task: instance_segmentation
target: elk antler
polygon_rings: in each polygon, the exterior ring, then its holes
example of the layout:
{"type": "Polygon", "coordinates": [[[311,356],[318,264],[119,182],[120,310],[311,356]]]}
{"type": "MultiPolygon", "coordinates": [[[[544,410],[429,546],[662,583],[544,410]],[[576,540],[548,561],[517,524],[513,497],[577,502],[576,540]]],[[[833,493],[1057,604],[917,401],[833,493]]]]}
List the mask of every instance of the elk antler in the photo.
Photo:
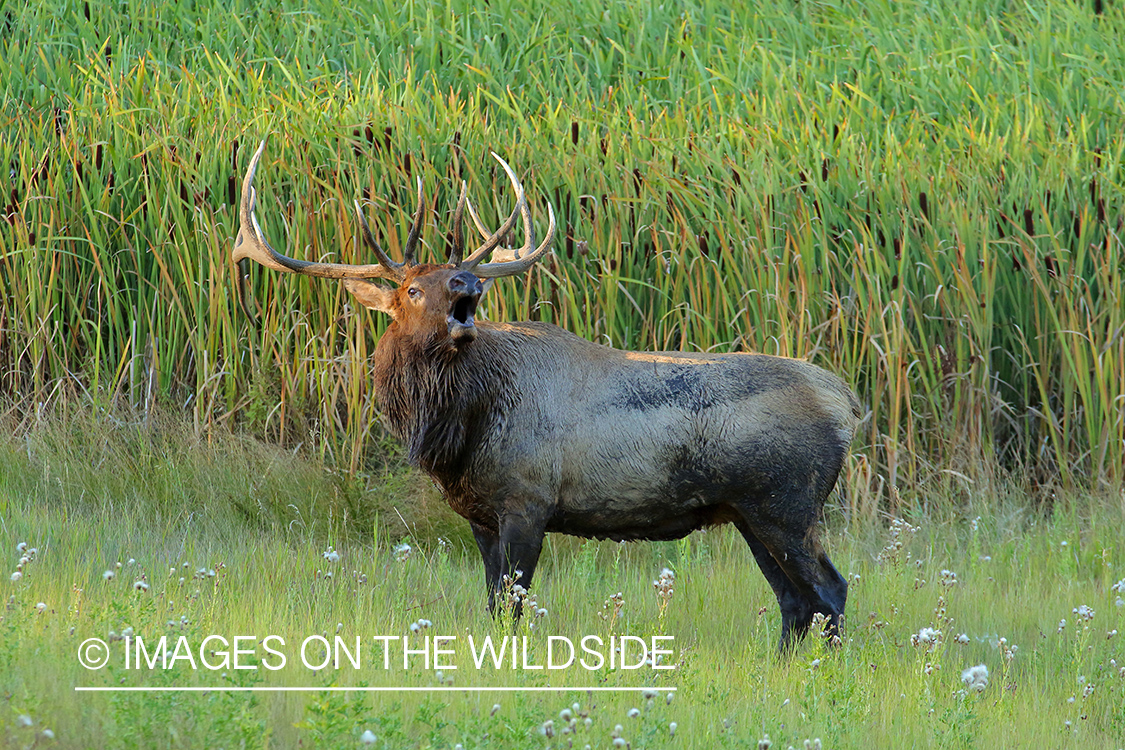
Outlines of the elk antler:
{"type": "Polygon", "coordinates": [[[267,141],[263,140],[253,156],[243,181],[240,205],[240,227],[233,246],[232,257],[239,266],[238,282],[240,304],[249,318],[255,318],[247,299],[246,279],[248,274],[248,261],[253,260],[274,270],[332,279],[359,278],[381,278],[401,282],[405,277],[405,266],[413,264],[413,252],[420,233],[423,211],[423,199],[421,177],[418,182],[419,203],[407,242],[404,264],[397,264],[392,262],[370,236],[370,231],[357,205],[365,240],[374,250],[380,263],[360,265],[312,262],[288,257],[274,250],[265,238],[256,217],[256,191],[252,183],[267,141]]]}
{"type": "MultiPolygon", "coordinates": [[[[485,243],[476,249],[468,258],[457,264],[459,268],[470,271],[480,278],[496,278],[523,273],[542,257],[551,246],[556,232],[556,223],[552,207],[548,202],[549,226],[543,243],[536,247],[531,213],[526,200],[525,192],[511,167],[499,155],[491,153],[508,175],[517,196],[516,208],[500,228],[490,235],[484,227],[471,203],[465,199],[471,217],[478,230],[485,239],[485,243]],[[517,214],[523,218],[525,242],[520,248],[504,252],[504,260],[479,265],[481,260],[498,246],[501,239],[513,227],[517,214]]],[[[459,254],[456,241],[460,228],[460,200],[458,213],[455,217],[455,244],[454,253],[459,254]]]]}
{"type": "MultiPolygon", "coordinates": [[[[354,202],[364,242],[376,256],[378,263],[362,265],[313,262],[288,257],[274,250],[265,238],[256,217],[256,193],[253,182],[265,145],[264,139],[253,156],[243,181],[239,215],[240,225],[231,254],[238,267],[239,302],[244,312],[251,320],[256,319],[247,299],[248,260],[253,260],[274,270],[330,279],[359,279],[382,278],[402,284],[408,268],[416,264],[416,249],[420,238],[425,207],[422,179],[418,178],[418,204],[404,248],[403,263],[393,262],[373,236],[359,203],[354,202]]],[[[523,188],[511,167],[497,155],[492,153],[509,177],[517,196],[517,204],[512,213],[496,231],[489,235],[468,199],[464,182],[454,217],[453,248],[449,262],[460,269],[470,271],[480,278],[495,278],[518,274],[530,268],[549,248],[554,238],[556,225],[552,207],[548,203],[549,225],[545,241],[533,250],[535,239],[531,215],[523,188]],[[518,217],[522,217],[525,229],[525,244],[520,248],[504,252],[502,260],[481,264],[481,260],[496,248],[515,223],[518,217]],[[462,225],[465,206],[485,242],[463,260],[464,240],[462,225]]]]}
{"type": "Polygon", "coordinates": [[[391,275],[381,276],[400,283],[404,280],[406,269],[415,264],[416,247],[420,237],[424,205],[422,179],[420,175],[417,179],[418,191],[418,204],[407,239],[404,249],[404,260],[401,264],[393,262],[373,237],[359,201],[354,201],[357,216],[361,229],[361,233],[365,243],[376,255],[380,266],[384,266],[391,271],[391,275]]]}

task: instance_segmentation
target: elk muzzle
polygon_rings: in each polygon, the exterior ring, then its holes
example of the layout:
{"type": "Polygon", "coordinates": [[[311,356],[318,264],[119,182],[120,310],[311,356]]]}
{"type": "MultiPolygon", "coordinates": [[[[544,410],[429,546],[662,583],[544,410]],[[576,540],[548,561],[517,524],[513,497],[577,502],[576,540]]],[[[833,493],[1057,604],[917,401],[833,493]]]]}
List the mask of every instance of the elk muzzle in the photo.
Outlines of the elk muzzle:
{"type": "Polygon", "coordinates": [[[473,341],[477,335],[474,317],[483,288],[482,282],[471,273],[462,270],[449,278],[448,287],[449,310],[447,316],[448,333],[453,342],[459,346],[473,341]]]}

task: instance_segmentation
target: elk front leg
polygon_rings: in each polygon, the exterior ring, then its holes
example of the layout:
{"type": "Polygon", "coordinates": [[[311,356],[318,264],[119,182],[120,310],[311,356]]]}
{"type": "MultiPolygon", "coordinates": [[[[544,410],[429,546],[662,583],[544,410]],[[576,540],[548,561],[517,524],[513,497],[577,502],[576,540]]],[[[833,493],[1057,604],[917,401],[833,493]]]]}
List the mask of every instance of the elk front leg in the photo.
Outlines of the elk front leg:
{"type": "MultiPolygon", "coordinates": [[[[510,576],[511,580],[525,589],[530,590],[531,582],[541,552],[546,523],[537,517],[520,514],[509,514],[502,517],[500,525],[500,574],[497,581],[497,590],[504,591],[504,575],[510,576]]],[[[522,603],[517,600],[513,607],[513,614],[517,619],[522,613],[522,603]]]]}
{"type": "Polygon", "coordinates": [[[501,579],[502,557],[500,549],[500,538],[498,530],[485,527],[475,523],[470,524],[481,555],[485,571],[485,582],[488,593],[488,608],[491,613],[495,613],[497,587],[501,579]]]}

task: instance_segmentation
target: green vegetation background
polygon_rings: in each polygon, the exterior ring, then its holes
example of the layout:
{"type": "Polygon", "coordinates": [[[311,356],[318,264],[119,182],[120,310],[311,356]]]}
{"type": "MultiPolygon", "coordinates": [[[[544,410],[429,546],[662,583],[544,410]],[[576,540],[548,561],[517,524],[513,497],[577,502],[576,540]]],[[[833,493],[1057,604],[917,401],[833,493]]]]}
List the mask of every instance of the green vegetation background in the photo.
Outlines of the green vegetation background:
{"type": "Polygon", "coordinates": [[[1037,503],[1061,485],[1112,492],[1125,476],[1125,315],[1122,248],[1125,60],[1122,8],[1070,2],[883,2],[534,4],[503,1],[488,3],[7,3],[0,7],[0,158],[6,166],[0,208],[0,389],[7,413],[24,419],[40,405],[80,396],[98,405],[189,413],[199,434],[226,424],[290,445],[304,444],[345,470],[369,467],[386,453],[364,365],[386,320],[352,308],[340,285],[256,270],[252,275],[263,324],[252,329],[236,308],[230,255],[239,180],[259,139],[271,138],[259,179],[261,220],[276,245],[299,257],[361,262],[349,207],[361,198],[386,245],[397,251],[411,208],[414,176],[422,176],[431,203],[427,253],[442,258],[460,179],[491,222],[510,210],[512,196],[489,150],[518,165],[541,223],[549,201],[563,222],[556,255],[523,280],[504,281],[487,299],[491,317],[547,319],[591,339],[625,348],[751,350],[807,357],[849,379],[872,410],[857,446],[863,491],[851,502],[867,515],[940,478],[981,482],[1012,475],[1037,503]]]}

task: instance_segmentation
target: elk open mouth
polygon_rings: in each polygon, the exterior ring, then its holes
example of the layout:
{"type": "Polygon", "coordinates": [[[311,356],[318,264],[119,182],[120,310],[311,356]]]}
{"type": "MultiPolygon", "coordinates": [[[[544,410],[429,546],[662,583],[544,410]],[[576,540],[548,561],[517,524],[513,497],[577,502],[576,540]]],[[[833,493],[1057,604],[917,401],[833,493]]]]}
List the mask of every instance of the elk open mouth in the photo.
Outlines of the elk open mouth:
{"type": "Polygon", "coordinates": [[[477,333],[474,318],[480,295],[462,294],[452,301],[447,320],[449,334],[453,341],[458,344],[470,342],[476,338],[477,333]]]}

